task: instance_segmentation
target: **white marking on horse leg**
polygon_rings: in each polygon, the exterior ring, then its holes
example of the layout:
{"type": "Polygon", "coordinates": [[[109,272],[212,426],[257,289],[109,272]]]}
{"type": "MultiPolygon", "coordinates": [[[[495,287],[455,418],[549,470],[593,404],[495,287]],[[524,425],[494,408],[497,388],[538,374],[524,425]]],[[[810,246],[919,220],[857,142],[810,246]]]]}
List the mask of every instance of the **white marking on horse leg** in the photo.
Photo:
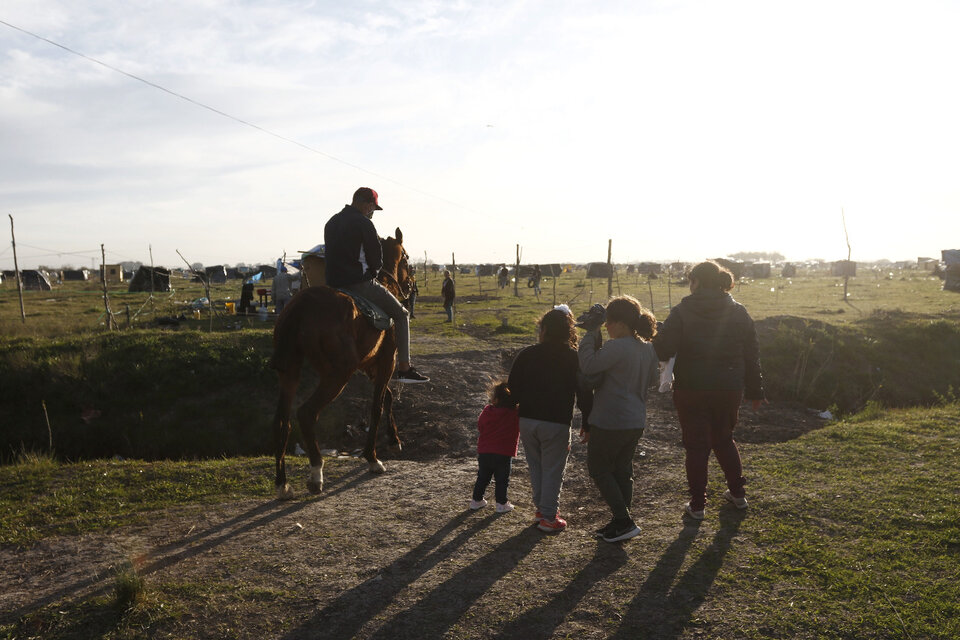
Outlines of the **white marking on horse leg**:
{"type": "Polygon", "coordinates": [[[311,467],[311,472],[310,477],[307,483],[308,490],[312,493],[319,493],[322,491],[324,479],[323,478],[323,463],[319,465],[311,467]]]}
{"type": "Polygon", "coordinates": [[[288,483],[286,483],[282,486],[276,486],[276,500],[288,500],[294,498],[294,493],[292,489],[288,483]]]}
{"type": "Polygon", "coordinates": [[[383,473],[387,470],[380,460],[375,460],[369,463],[369,472],[378,474],[383,473]]]}

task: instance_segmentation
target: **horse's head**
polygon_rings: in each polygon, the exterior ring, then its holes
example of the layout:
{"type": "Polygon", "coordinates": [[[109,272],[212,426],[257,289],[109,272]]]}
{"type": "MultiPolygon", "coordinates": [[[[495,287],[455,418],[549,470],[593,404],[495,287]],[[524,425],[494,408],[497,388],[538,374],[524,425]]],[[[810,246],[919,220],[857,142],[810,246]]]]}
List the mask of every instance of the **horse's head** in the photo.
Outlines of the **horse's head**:
{"type": "Polygon", "coordinates": [[[409,258],[402,244],[403,236],[399,226],[395,231],[395,237],[389,237],[381,240],[381,244],[383,256],[383,265],[382,272],[387,274],[387,279],[391,289],[395,287],[399,290],[392,292],[399,298],[404,300],[409,298],[413,285],[413,276],[410,270],[409,258]]]}

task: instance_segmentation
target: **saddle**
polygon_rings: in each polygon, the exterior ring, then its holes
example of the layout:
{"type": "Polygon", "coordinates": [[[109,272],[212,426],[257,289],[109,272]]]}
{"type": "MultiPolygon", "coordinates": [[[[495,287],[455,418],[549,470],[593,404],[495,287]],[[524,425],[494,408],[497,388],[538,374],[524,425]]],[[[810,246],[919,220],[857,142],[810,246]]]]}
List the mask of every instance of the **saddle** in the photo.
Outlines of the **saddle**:
{"type": "Polygon", "coordinates": [[[369,300],[349,291],[337,288],[336,290],[347,295],[352,298],[358,310],[371,324],[375,329],[383,331],[390,329],[394,324],[392,318],[388,315],[379,307],[369,300]]]}

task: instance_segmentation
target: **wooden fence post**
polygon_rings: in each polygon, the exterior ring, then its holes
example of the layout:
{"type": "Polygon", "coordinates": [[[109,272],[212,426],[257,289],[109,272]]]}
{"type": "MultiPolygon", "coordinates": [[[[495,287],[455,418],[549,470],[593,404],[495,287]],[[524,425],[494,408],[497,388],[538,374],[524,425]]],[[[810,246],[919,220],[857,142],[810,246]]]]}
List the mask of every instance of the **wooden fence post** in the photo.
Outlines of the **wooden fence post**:
{"type": "Polygon", "coordinates": [[[110,309],[109,300],[106,282],[106,269],[104,244],[101,244],[102,263],[101,266],[101,278],[104,302],[105,310],[105,317],[108,330],[112,330],[114,327],[114,323],[112,313],[110,309]]]}
{"type": "Polygon", "coordinates": [[[608,286],[607,291],[608,299],[612,296],[613,290],[612,286],[613,278],[612,255],[612,239],[608,239],[608,257],[607,261],[608,269],[608,286]]]}
{"type": "Polygon", "coordinates": [[[25,325],[25,314],[23,297],[22,282],[18,265],[15,240],[14,227],[14,221],[12,215],[8,214],[10,219],[12,244],[15,270],[15,275],[17,283],[19,301],[22,321],[25,325]]]}

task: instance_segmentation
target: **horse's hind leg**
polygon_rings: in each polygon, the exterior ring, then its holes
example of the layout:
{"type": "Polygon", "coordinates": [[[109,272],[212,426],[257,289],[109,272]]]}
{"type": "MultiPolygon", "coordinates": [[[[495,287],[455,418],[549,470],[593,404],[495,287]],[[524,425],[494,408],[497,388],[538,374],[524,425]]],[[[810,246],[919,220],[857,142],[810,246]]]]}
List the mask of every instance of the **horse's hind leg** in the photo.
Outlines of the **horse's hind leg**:
{"type": "Polygon", "coordinates": [[[382,462],[377,458],[376,451],[376,443],[379,425],[382,415],[387,387],[386,383],[377,379],[374,384],[374,391],[372,403],[371,416],[366,445],[364,451],[364,456],[368,462],[369,471],[373,473],[383,473],[386,469],[382,462]]]}
{"type": "Polygon", "coordinates": [[[285,455],[291,429],[290,416],[299,378],[300,366],[298,364],[289,370],[279,373],[279,395],[273,425],[275,440],[276,465],[275,486],[277,499],[284,500],[293,498],[294,494],[287,482],[285,466],[285,455]]]}
{"type": "Polygon", "coordinates": [[[390,435],[397,450],[402,450],[402,443],[399,437],[397,426],[394,417],[392,408],[393,400],[393,394],[389,386],[386,386],[384,393],[383,410],[387,417],[390,430],[390,435]]]}
{"type": "Polygon", "coordinates": [[[321,410],[339,396],[349,380],[349,376],[344,376],[334,381],[325,378],[321,374],[321,382],[307,401],[299,408],[297,413],[304,446],[309,457],[311,468],[311,475],[307,482],[307,488],[312,493],[321,493],[323,485],[323,461],[315,433],[315,426],[321,410]]]}

